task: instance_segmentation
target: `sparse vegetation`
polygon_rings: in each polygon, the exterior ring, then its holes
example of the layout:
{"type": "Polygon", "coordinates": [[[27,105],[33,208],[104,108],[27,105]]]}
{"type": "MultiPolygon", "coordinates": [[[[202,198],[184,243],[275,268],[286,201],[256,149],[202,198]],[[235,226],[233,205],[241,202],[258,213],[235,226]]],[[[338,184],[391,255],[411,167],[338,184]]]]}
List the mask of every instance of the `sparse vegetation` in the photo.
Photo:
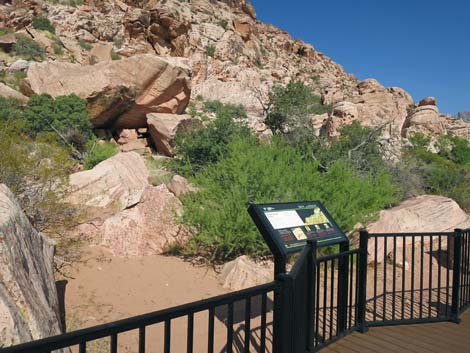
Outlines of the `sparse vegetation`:
{"type": "Polygon", "coordinates": [[[54,26],[52,24],[48,18],[40,16],[36,17],[33,17],[32,21],[32,25],[35,29],[47,31],[51,33],[55,34],[56,31],[54,26]]]}
{"type": "Polygon", "coordinates": [[[109,142],[98,143],[95,141],[89,141],[87,151],[87,156],[84,163],[84,169],[91,169],[99,163],[117,154],[119,150],[117,146],[109,142]]]}
{"type": "Polygon", "coordinates": [[[214,57],[216,49],[217,48],[213,45],[208,45],[206,48],[206,54],[211,57],[214,57]]]}
{"type": "Polygon", "coordinates": [[[121,57],[113,50],[112,49],[111,55],[111,59],[114,60],[121,60],[121,57]]]}
{"type": "Polygon", "coordinates": [[[33,39],[29,38],[24,35],[16,35],[17,42],[13,45],[11,53],[22,58],[26,60],[30,60],[41,61],[45,59],[45,52],[43,48],[37,43],[33,39]]]}
{"type": "Polygon", "coordinates": [[[81,38],[78,42],[79,46],[83,49],[87,51],[89,51],[94,47],[91,44],[82,39],[81,38]]]}

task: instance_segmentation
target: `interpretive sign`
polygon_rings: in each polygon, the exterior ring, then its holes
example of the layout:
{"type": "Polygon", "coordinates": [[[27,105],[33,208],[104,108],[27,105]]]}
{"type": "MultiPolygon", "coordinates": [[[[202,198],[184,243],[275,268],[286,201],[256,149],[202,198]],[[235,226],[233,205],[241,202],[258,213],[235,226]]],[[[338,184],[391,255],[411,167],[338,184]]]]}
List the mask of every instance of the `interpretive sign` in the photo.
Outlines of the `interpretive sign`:
{"type": "Polygon", "coordinates": [[[308,239],[316,239],[318,246],[329,245],[343,242],[348,240],[346,236],[340,229],[334,220],[322,204],[318,201],[304,202],[278,203],[251,205],[248,211],[266,241],[272,252],[276,255],[285,255],[294,252],[300,251],[308,239]]]}

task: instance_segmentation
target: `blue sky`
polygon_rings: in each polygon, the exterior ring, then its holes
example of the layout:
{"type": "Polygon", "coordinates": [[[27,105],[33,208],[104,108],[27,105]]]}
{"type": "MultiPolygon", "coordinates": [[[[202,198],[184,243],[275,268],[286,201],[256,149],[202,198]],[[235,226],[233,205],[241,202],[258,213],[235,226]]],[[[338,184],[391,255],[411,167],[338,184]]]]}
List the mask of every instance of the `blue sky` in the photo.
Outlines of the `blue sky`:
{"type": "Polygon", "coordinates": [[[385,86],[399,86],[407,90],[413,97],[416,102],[427,96],[435,96],[441,112],[454,114],[460,111],[470,111],[470,0],[392,0],[264,0],[252,0],[259,20],[273,24],[287,31],[294,37],[306,41],[344,67],[346,71],[355,74],[359,79],[376,78],[385,86]]]}

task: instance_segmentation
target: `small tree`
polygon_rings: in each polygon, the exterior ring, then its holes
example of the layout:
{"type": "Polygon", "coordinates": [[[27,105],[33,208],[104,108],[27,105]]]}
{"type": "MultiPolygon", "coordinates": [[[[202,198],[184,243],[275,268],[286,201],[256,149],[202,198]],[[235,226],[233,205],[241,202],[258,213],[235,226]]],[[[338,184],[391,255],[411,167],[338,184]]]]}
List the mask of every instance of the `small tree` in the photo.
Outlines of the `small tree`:
{"type": "Polygon", "coordinates": [[[26,60],[31,60],[40,61],[44,60],[45,56],[45,52],[43,48],[37,43],[34,40],[23,35],[16,35],[16,42],[12,48],[12,54],[19,56],[26,60]]]}
{"type": "Polygon", "coordinates": [[[48,18],[40,16],[32,18],[32,24],[33,28],[40,30],[44,30],[49,32],[55,34],[55,28],[52,24],[48,18]]]}
{"type": "Polygon", "coordinates": [[[273,133],[292,134],[303,129],[311,129],[311,125],[308,117],[312,114],[321,114],[329,111],[332,108],[322,103],[321,97],[315,95],[310,88],[300,81],[292,81],[286,86],[275,86],[270,93],[269,102],[269,109],[265,123],[269,126],[273,133]]]}

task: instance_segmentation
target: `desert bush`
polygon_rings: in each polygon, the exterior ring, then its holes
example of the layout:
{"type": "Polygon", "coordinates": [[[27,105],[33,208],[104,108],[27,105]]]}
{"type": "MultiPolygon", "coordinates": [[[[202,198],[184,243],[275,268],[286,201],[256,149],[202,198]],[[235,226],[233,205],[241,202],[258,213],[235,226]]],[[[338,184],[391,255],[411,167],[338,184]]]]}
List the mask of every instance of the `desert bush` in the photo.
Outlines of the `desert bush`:
{"type": "Polygon", "coordinates": [[[213,57],[215,55],[216,47],[213,45],[208,45],[206,48],[206,54],[211,57],[213,57]]]}
{"type": "Polygon", "coordinates": [[[286,86],[274,86],[270,94],[269,105],[269,111],[265,122],[274,133],[280,133],[294,136],[300,130],[311,130],[311,124],[309,119],[309,115],[314,114],[321,114],[329,111],[331,107],[322,103],[321,97],[315,95],[310,88],[300,81],[292,81],[286,86]]]}
{"type": "Polygon", "coordinates": [[[40,61],[44,60],[45,56],[45,52],[43,48],[37,43],[34,40],[23,35],[16,35],[16,43],[13,45],[11,53],[20,57],[26,60],[31,60],[40,61]]]}
{"type": "Polygon", "coordinates": [[[47,17],[37,16],[32,19],[32,24],[33,28],[50,32],[55,34],[55,28],[47,17]]]}
{"type": "Polygon", "coordinates": [[[183,221],[196,230],[186,250],[190,254],[196,254],[204,256],[213,262],[228,260],[241,254],[260,255],[268,253],[265,244],[249,216],[246,210],[250,203],[302,200],[322,200],[343,229],[351,229],[356,223],[365,221],[385,206],[398,201],[398,189],[391,182],[389,173],[381,172],[376,175],[358,176],[353,167],[345,162],[336,162],[325,172],[320,172],[317,163],[305,163],[299,151],[279,137],[275,137],[271,144],[263,144],[253,137],[234,137],[227,145],[227,155],[210,168],[205,168],[190,180],[201,190],[183,198],[184,210],[183,221]]]}
{"type": "Polygon", "coordinates": [[[84,169],[91,169],[99,163],[117,154],[119,150],[117,146],[109,142],[98,143],[95,141],[91,141],[88,145],[87,155],[84,162],[84,169]]]}
{"type": "Polygon", "coordinates": [[[193,174],[210,164],[216,163],[220,159],[227,155],[229,142],[236,136],[247,136],[251,133],[245,123],[246,115],[244,110],[241,106],[226,104],[216,101],[205,102],[205,107],[208,111],[216,113],[216,119],[210,122],[207,126],[199,128],[195,131],[181,134],[176,138],[175,147],[180,159],[176,169],[183,174],[193,174]]]}
{"type": "Polygon", "coordinates": [[[83,49],[87,51],[90,51],[93,47],[93,46],[84,40],[82,39],[81,38],[78,42],[79,46],[83,49]]]}
{"type": "Polygon", "coordinates": [[[79,151],[84,151],[86,143],[93,138],[93,127],[90,121],[91,119],[86,109],[86,102],[75,95],[64,96],[60,96],[55,99],[46,93],[39,95],[33,95],[29,100],[23,114],[28,130],[28,134],[35,138],[38,134],[52,132],[57,134],[59,140],[64,143],[75,148],[79,151]]]}

